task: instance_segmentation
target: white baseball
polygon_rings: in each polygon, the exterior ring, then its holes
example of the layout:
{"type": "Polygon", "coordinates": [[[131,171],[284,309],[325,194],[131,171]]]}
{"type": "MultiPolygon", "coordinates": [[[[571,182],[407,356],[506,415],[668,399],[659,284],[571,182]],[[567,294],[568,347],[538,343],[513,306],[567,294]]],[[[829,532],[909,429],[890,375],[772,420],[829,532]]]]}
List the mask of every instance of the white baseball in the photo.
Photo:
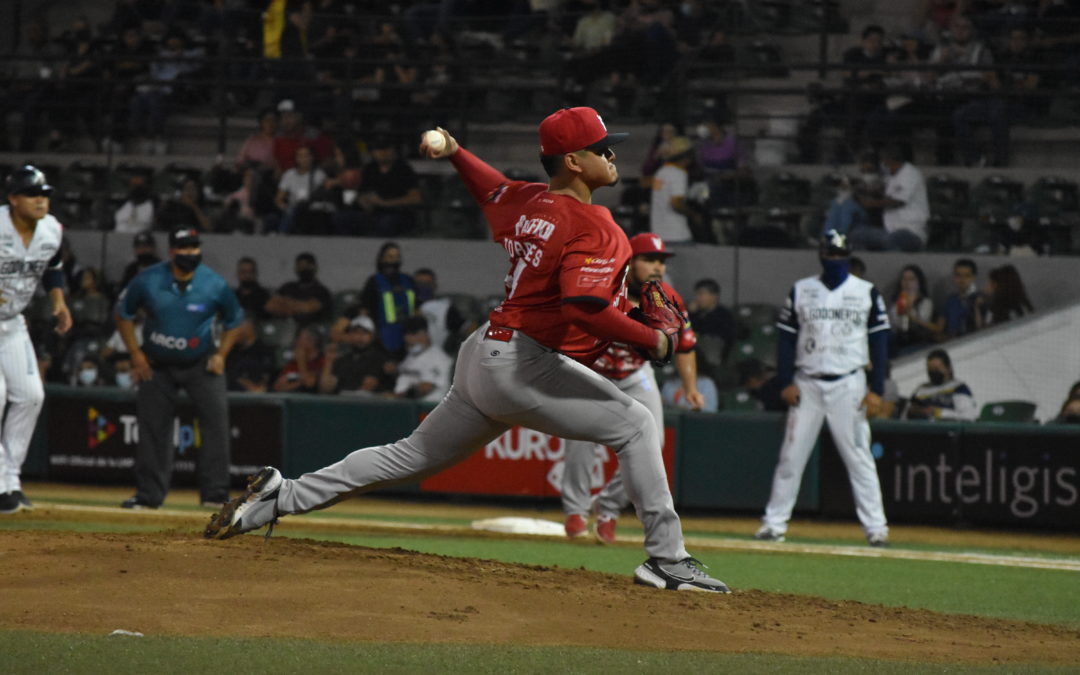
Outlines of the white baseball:
{"type": "Polygon", "coordinates": [[[443,134],[436,130],[427,130],[424,135],[424,140],[428,146],[432,151],[437,153],[442,152],[446,145],[446,140],[443,134]]]}

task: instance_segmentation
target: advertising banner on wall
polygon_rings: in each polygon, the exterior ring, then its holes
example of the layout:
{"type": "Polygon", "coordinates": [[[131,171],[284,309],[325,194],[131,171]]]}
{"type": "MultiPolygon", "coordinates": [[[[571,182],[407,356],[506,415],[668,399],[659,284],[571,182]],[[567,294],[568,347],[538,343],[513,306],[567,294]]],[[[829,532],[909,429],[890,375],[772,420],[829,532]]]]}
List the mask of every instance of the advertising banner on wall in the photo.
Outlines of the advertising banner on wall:
{"type": "MultiPolygon", "coordinates": [[[[133,480],[134,456],[139,437],[134,400],[51,396],[46,399],[48,426],[45,430],[48,450],[48,477],[53,480],[80,482],[125,483],[133,480]]],[[[262,402],[229,400],[232,447],[230,470],[234,486],[243,487],[245,477],[266,465],[280,466],[282,458],[283,419],[281,402],[272,401],[262,402]]],[[[174,485],[195,485],[196,461],[202,442],[199,423],[190,407],[182,405],[174,423],[173,443],[175,448],[174,485]]]]}
{"type": "MultiPolygon", "coordinates": [[[[528,429],[514,427],[463,461],[421,482],[421,491],[462,494],[549,497],[559,496],[560,492],[565,444],[562,439],[528,429]]],[[[617,467],[616,455],[607,448],[598,448],[594,456],[590,473],[593,492],[597,492],[611,478],[617,467]]],[[[665,431],[663,457],[670,487],[674,476],[675,430],[669,426],[665,431]]]]}
{"type": "MultiPolygon", "coordinates": [[[[985,424],[944,425],[921,423],[891,423],[874,427],[872,447],[881,483],[886,514],[890,521],[1075,529],[1080,526],[1080,453],[1077,448],[1080,437],[1074,433],[1053,433],[1050,429],[1033,426],[985,424]]],[[[822,515],[855,517],[848,476],[830,438],[822,441],[827,450],[822,457],[822,515]]]]}

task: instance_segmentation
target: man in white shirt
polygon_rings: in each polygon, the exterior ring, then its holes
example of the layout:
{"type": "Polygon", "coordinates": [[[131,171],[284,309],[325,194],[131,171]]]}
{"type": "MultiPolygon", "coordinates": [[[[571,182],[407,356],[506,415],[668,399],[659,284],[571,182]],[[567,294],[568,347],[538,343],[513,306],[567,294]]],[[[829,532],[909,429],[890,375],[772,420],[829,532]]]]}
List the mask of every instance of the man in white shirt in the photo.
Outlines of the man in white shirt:
{"type": "Polygon", "coordinates": [[[688,220],[689,210],[686,198],[688,183],[688,168],[693,160],[693,146],[689,139],[681,136],[670,139],[665,155],[665,163],[656,173],[653,180],[650,215],[650,231],[659,236],[667,243],[689,242],[693,239],[688,220]]]}
{"type": "Polygon", "coordinates": [[[423,401],[436,402],[440,401],[450,388],[453,360],[438,346],[433,344],[428,333],[427,321],[421,316],[412,316],[404,322],[404,339],[408,355],[398,366],[398,376],[394,390],[395,396],[423,401]]]}
{"type": "Polygon", "coordinates": [[[875,250],[901,250],[907,252],[916,252],[924,247],[927,237],[927,225],[930,215],[926,185],[921,171],[905,160],[899,147],[891,146],[882,151],[882,163],[888,172],[883,196],[879,198],[862,195],[857,199],[864,208],[882,208],[884,229],[864,225],[854,228],[849,237],[854,247],[875,250]]]}

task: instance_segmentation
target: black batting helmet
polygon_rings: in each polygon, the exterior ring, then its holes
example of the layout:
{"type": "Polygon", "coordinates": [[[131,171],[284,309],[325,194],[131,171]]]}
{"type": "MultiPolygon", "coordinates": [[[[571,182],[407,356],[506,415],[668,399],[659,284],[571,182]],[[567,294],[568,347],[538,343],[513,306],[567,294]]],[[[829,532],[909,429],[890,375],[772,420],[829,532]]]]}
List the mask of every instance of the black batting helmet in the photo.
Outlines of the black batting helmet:
{"type": "Polygon", "coordinates": [[[52,186],[48,184],[44,173],[32,165],[26,165],[15,170],[6,179],[6,191],[9,196],[19,194],[37,196],[50,196],[53,190],[52,186]]]}
{"type": "Polygon", "coordinates": [[[824,256],[850,256],[851,250],[847,235],[834,229],[824,230],[820,245],[820,253],[824,256]]]}

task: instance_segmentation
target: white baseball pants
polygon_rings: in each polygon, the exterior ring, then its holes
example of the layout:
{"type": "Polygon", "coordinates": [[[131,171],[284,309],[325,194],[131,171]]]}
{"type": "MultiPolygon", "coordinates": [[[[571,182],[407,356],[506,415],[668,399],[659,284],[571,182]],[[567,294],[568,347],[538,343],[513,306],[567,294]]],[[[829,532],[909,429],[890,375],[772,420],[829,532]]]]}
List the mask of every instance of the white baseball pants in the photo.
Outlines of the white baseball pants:
{"type": "Polygon", "coordinates": [[[648,410],[591,369],[536,342],[517,330],[507,342],[486,337],[486,323],[464,342],[459,351],[453,386],[442,401],[410,436],[394,443],[356,450],[339,462],[282,484],[276,503],[279,514],[303,513],[327,507],[350,496],[393,485],[420,480],[464,459],[515,424],[566,439],[583,440],[612,447],[617,453],[626,488],[645,530],[645,549],[649,556],[668,562],[687,558],[681,527],[667,483],[655,420],[648,410]]]}
{"type": "MultiPolygon", "coordinates": [[[[564,444],[564,461],[561,491],[563,510],[567,515],[576,514],[584,516],[594,511],[597,516],[616,518],[631,502],[623,483],[621,468],[617,469],[611,479],[592,500],[591,492],[593,467],[598,465],[596,460],[606,454],[604,446],[586,441],[568,440],[564,444]]],[[[662,400],[651,364],[646,363],[633,374],[620,380],[609,380],[621,391],[646,407],[656,424],[662,448],[664,434],[662,400]]]]}
{"type": "Polygon", "coordinates": [[[866,392],[866,373],[860,369],[851,375],[835,381],[822,381],[797,372],[795,380],[801,394],[800,404],[788,410],[785,436],[773,480],[771,494],[762,523],[777,533],[785,533],[793,510],[804,470],[824,420],[828,422],[829,429],[849,475],[858,517],[867,536],[888,533],[879,479],[870,448],[869,427],[861,404],[866,392]]]}
{"type": "Polygon", "coordinates": [[[44,400],[44,389],[37,365],[36,355],[23,317],[21,315],[0,322],[0,402],[6,402],[6,415],[0,435],[0,494],[21,489],[20,474],[44,400]]]}

